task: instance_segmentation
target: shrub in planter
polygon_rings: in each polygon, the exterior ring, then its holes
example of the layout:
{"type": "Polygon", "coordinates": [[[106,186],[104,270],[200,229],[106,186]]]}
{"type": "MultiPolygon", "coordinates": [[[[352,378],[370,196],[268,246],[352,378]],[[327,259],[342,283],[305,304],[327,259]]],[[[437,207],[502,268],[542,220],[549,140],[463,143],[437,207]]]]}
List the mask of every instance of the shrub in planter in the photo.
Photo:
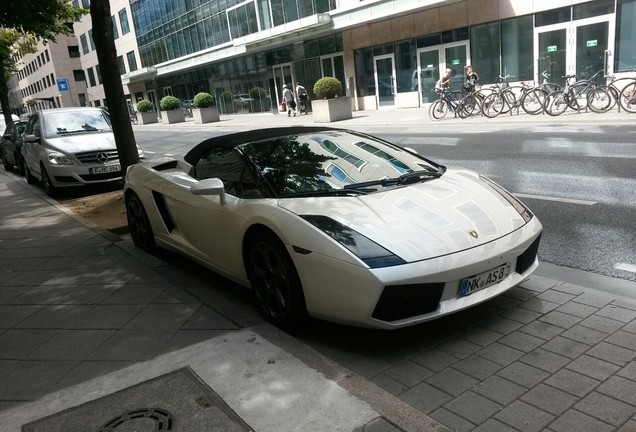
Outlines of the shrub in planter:
{"type": "Polygon", "coordinates": [[[315,82],[313,90],[318,99],[332,99],[337,97],[341,95],[342,91],[342,86],[341,82],[337,79],[333,77],[324,77],[315,82]]]}
{"type": "Polygon", "coordinates": [[[193,105],[197,108],[206,108],[215,106],[215,101],[214,97],[210,94],[206,92],[201,92],[196,94],[193,100],[193,105]]]}
{"type": "Polygon", "coordinates": [[[148,124],[157,123],[158,121],[156,113],[152,111],[154,111],[154,106],[150,101],[146,100],[140,100],[136,105],[136,109],[141,115],[141,120],[140,118],[142,124],[148,124]]]}
{"type": "Polygon", "coordinates": [[[136,107],[137,111],[142,113],[146,112],[150,112],[153,110],[153,106],[151,102],[147,100],[139,100],[141,101],[137,102],[136,107]]]}
{"type": "Polygon", "coordinates": [[[160,107],[162,111],[168,111],[177,110],[181,108],[181,101],[177,98],[173,96],[165,96],[161,99],[160,103],[160,107]]]}
{"type": "Polygon", "coordinates": [[[200,92],[193,98],[193,104],[195,108],[193,111],[193,119],[194,123],[199,124],[214,122],[220,121],[219,113],[215,106],[215,98],[207,92],[200,92]]]}

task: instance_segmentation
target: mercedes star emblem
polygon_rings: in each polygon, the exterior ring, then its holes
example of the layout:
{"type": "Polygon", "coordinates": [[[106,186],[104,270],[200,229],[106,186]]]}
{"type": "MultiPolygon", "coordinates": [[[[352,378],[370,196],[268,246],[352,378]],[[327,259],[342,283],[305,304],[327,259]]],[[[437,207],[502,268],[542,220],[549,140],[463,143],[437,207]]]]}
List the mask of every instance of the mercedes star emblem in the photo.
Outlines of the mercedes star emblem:
{"type": "Polygon", "coordinates": [[[99,152],[96,157],[99,162],[103,163],[107,161],[108,161],[109,157],[107,153],[103,152],[99,152]]]}

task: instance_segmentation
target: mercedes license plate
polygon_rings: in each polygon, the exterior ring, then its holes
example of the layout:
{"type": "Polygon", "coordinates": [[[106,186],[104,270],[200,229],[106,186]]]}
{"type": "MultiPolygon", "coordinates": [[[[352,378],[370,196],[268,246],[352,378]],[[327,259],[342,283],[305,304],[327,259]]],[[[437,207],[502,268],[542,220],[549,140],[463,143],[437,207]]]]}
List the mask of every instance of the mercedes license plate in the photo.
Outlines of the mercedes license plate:
{"type": "Polygon", "coordinates": [[[460,285],[459,294],[461,297],[469,295],[477,291],[484,289],[497,283],[505,279],[509,275],[511,268],[511,261],[505,264],[496,268],[475,276],[461,280],[460,285]]]}
{"type": "Polygon", "coordinates": [[[106,173],[117,172],[121,170],[121,169],[120,165],[104,165],[106,166],[91,168],[89,169],[90,174],[102,174],[106,173]]]}

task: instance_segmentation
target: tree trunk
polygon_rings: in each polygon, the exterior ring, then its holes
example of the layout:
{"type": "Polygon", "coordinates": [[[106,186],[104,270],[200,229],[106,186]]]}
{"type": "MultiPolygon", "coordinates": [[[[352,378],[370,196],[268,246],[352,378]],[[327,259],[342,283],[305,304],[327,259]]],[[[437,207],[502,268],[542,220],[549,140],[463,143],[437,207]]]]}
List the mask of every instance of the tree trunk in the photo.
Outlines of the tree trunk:
{"type": "MultiPolygon", "coordinates": [[[[5,61],[0,55],[0,104],[2,108],[2,112],[6,125],[8,126],[13,123],[11,113],[9,102],[8,91],[7,74],[4,62],[5,61]]],[[[0,129],[0,135],[5,131],[1,130],[0,129]]]]}
{"type": "Polygon", "coordinates": [[[112,21],[109,0],[91,0],[90,13],[92,21],[93,37],[95,44],[109,113],[111,118],[112,126],[122,170],[125,176],[127,167],[139,161],[139,156],[127,106],[124,95],[117,59],[117,54],[112,29],[112,21]]]}

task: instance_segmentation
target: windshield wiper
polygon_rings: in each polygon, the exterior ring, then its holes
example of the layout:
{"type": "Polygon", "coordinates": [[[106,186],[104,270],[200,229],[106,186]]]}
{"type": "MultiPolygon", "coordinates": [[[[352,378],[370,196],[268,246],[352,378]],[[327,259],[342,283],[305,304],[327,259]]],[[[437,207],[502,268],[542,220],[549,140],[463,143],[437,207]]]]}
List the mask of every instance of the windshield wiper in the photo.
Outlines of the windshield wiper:
{"type": "Polygon", "coordinates": [[[380,185],[384,187],[394,185],[400,186],[419,182],[433,178],[438,178],[443,174],[440,172],[433,172],[425,170],[420,170],[422,171],[410,172],[402,175],[396,178],[385,178],[363,182],[345,185],[343,189],[357,189],[369,186],[380,185]]]}
{"type": "Polygon", "coordinates": [[[410,184],[420,182],[428,179],[441,177],[442,172],[433,172],[424,170],[422,171],[418,171],[404,174],[397,178],[397,184],[402,185],[410,184]]]}
{"type": "Polygon", "coordinates": [[[279,195],[280,198],[301,197],[324,196],[337,196],[358,195],[362,195],[366,194],[370,192],[374,192],[377,190],[373,188],[369,189],[360,188],[362,189],[328,189],[309,191],[299,192],[284,194],[279,195]]]}

